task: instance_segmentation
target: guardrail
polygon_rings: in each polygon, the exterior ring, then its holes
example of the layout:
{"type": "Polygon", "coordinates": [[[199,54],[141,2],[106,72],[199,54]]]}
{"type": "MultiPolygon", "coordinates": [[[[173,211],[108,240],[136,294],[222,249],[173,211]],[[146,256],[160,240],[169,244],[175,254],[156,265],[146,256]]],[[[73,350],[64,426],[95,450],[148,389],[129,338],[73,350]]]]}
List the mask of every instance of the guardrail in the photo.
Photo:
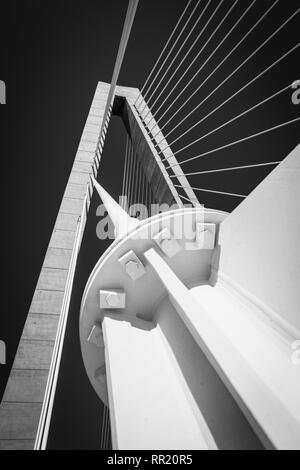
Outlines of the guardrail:
{"type": "Polygon", "coordinates": [[[90,201],[90,183],[88,183],[87,189],[83,205],[82,212],[78,219],[73,248],[71,258],[63,300],[54,347],[46,388],[36,439],[35,441],[34,450],[44,450],[46,449],[55,395],[60,366],[69,311],[71,297],[78,256],[80,249],[90,201]]]}

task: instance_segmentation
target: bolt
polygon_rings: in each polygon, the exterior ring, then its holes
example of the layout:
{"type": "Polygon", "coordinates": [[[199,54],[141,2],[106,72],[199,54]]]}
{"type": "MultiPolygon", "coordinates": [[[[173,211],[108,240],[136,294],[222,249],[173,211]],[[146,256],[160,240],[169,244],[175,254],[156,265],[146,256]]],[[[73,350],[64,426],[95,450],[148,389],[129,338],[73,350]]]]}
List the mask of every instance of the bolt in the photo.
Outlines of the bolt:
{"type": "Polygon", "coordinates": [[[162,249],[164,249],[164,246],[167,250],[168,245],[171,240],[171,238],[163,238],[159,240],[159,243],[162,249]]]}
{"type": "Polygon", "coordinates": [[[111,293],[106,296],[106,300],[107,304],[111,307],[117,307],[119,303],[119,295],[115,293],[111,293]]]}
{"type": "Polygon", "coordinates": [[[138,269],[138,263],[136,261],[130,260],[132,261],[128,261],[125,265],[126,272],[132,277],[134,277],[135,276],[138,269]]]}
{"type": "Polygon", "coordinates": [[[163,252],[170,258],[174,256],[180,251],[180,247],[177,241],[170,236],[169,236],[160,239],[159,238],[158,243],[163,252]]]}

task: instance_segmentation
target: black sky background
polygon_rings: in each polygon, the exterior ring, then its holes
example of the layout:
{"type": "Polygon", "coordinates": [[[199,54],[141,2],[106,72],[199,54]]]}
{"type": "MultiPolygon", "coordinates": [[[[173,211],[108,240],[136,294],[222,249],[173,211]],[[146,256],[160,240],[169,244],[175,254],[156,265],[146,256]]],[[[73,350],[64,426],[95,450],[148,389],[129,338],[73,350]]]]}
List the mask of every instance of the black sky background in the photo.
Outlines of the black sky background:
{"type": "MultiPolygon", "coordinates": [[[[0,147],[2,178],[1,190],[2,196],[1,232],[2,238],[2,309],[0,319],[0,338],[7,342],[8,364],[0,369],[0,394],[1,398],[30,304],[65,187],[98,80],[110,82],[127,6],[126,0],[96,1],[29,1],[21,2],[1,2],[1,47],[0,78],[7,84],[7,104],[0,107],[0,147]]],[[[101,408],[83,370],[77,338],[78,308],[86,280],[98,257],[106,246],[98,241],[95,234],[97,201],[94,200],[79,262],[80,273],[77,277],[63,362],[65,380],[60,377],[58,402],[54,414],[55,434],[50,443],[52,448],[98,448],[101,408]],[[73,390],[75,401],[68,400],[73,390]]],[[[186,4],[185,0],[140,0],[119,81],[123,85],[141,87],[186,4]]],[[[282,160],[299,142],[299,122],[287,128],[189,164],[183,165],[183,170],[194,171],[261,162],[282,160]]],[[[174,146],[175,151],[300,77],[299,51],[246,90],[235,100],[174,146]]],[[[292,105],[290,91],[178,156],[179,161],[299,116],[299,106],[292,105]]],[[[250,80],[299,41],[299,16],[239,72],[180,129],[186,129],[250,80]]],[[[296,0],[281,1],[269,17],[207,84],[175,120],[174,125],[215,87],[299,6],[296,0]]],[[[116,198],[120,192],[123,166],[125,133],[117,117],[111,122],[101,166],[101,180],[116,198]]],[[[247,194],[268,174],[271,168],[264,169],[193,177],[190,181],[194,186],[247,194]]],[[[253,11],[203,71],[191,89],[201,82],[274,0],[258,0],[253,11]]],[[[200,193],[199,198],[206,206],[231,211],[241,200],[200,193]]],[[[227,21],[185,79],[184,84],[208,56],[229,28],[227,21]]],[[[233,1],[227,0],[203,37],[203,45],[233,1]]],[[[233,15],[236,19],[251,1],[240,1],[233,15]]],[[[220,0],[213,0],[206,14],[208,18],[220,0]]],[[[199,27],[187,42],[187,48],[199,31],[199,27]]],[[[179,106],[187,97],[185,93],[178,101],[179,106]]],[[[172,140],[180,134],[179,130],[171,135],[172,140]]]]}

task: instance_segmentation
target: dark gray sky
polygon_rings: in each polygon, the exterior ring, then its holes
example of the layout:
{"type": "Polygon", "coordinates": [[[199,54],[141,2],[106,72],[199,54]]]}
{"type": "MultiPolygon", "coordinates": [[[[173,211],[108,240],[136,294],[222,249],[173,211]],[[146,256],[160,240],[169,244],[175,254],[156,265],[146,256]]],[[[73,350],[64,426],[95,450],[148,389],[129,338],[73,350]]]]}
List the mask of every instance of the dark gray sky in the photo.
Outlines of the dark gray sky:
{"type": "MultiPolygon", "coordinates": [[[[125,0],[53,1],[28,0],[24,2],[6,1],[1,3],[1,51],[0,78],[7,83],[7,105],[0,107],[1,133],[0,144],[2,171],[2,314],[0,320],[0,338],[6,340],[8,347],[8,366],[0,369],[0,393],[1,397],[31,300],[81,134],[98,80],[110,82],[127,5],[125,0]]],[[[123,85],[141,87],[186,4],[185,0],[140,0],[119,81],[123,85]]],[[[290,127],[183,166],[184,170],[195,171],[261,162],[282,160],[299,142],[299,123],[290,127]]],[[[293,54],[236,99],[174,146],[175,151],[192,140],[202,135],[299,78],[299,52],[293,54]]],[[[177,156],[179,160],[190,157],[299,116],[299,108],[291,103],[291,93],[287,92],[263,107],[177,156]]],[[[86,447],[97,441],[97,418],[92,420],[97,400],[87,382],[79,385],[76,373],[68,382],[80,397],[75,406],[81,406],[76,424],[72,419],[74,403],[66,403],[66,397],[70,390],[62,392],[59,406],[64,407],[64,415],[58,409],[57,417],[61,430],[61,446],[73,448],[86,447]],[[80,433],[72,437],[70,430],[79,423],[91,423],[91,433],[87,434],[82,424],[80,433]],[[91,393],[89,410],[82,408],[86,393],[91,393]],[[62,422],[67,423],[67,429],[62,427],[62,422]]],[[[183,131],[219,104],[298,42],[299,16],[238,73],[182,127],[183,131]]],[[[268,18],[184,109],[172,123],[177,122],[202,99],[271,34],[299,6],[296,0],[280,1],[268,18]]],[[[125,134],[119,122],[113,120],[106,144],[101,171],[107,187],[116,197],[121,189],[125,134]]],[[[272,168],[263,169],[194,177],[190,180],[193,186],[248,194],[272,168]]],[[[74,307],[72,335],[68,337],[69,351],[76,350],[79,357],[76,329],[81,290],[96,259],[105,247],[96,240],[94,229],[97,221],[95,217],[89,221],[87,236],[90,249],[84,252],[74,307]]],[[[190,88],[195,89],[275,0],[259,0],[249,15],[190,88]]],[[[183,81],[184,85],[192,74],[213,50],[232,24],[251,1],[240,1],[230,21],[226,22],[183,81]]],[[[199,198],[206,206],[231,211],[240,202],[236,198],[215,196],[200,192],[199,198]]],[[[233,0],[226,0],[202,39],[202,45],[223,17],[233,0]]],[[[220,1],[213,0],[207,12],[208,18],[220,1]]],[[[196,28],[187,45],[191,43],[200,30],[196,28]]],[[[178,100],[178,106],[188,98],[188,92],[178,100]]],[[[66,368],[70,364],[71,356],[66,353],[65,360],[66,368]]],[[[180,129],[172,134],[172,139],[180,135],[180,129]]],[[[175,84],[180,72],[170,84],[175,84]]],[[[184,56],[179,55],[177,64],[184,56]]]]}

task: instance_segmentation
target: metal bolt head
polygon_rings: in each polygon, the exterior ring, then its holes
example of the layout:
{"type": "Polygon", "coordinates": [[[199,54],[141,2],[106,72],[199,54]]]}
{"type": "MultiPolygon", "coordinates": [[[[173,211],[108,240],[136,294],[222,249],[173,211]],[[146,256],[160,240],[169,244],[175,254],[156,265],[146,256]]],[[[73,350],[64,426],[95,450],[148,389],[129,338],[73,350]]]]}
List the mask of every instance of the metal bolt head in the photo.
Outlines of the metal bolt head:
{"type": "Polygon", "coordinates": [[[156,235],[154,236],[154,240],[159,246],[164,253],[170,258],[171,258],[181,251],[181,247],[177,240],[173,238],[168,228],[166,227],[156,235]]]}
{"type": "Polygon", "coordinates": [[[106,296],[106,300],[107,304],[111,307],[117,307],[119,304],[119,295],[116,293],[111,293],[107,295],[106,296]]]}
{"type": "Polygon", "coordinates": [[[127,273],[133,278],[136,276],[136,272],[137,272],[139,266],[137,262],[135,261],[130,261],[126,263],[125,268],[127,273]]]}
{"type": "Polygon", "coordinates": [[[141,261],[132,249],[122,256],[119,260],[120,263],[123,267],[128,276],[134,281],[135,281],[142,277],[145,273],[145,269],[141,261]]]}
{"type": "Polygon", "coordinates": [[[100,289],[100,309],[110,309],[108,310],[114,309],[118,310],[120,309],[124,309],[125,307],[125,300],[126,296],[124,291],[121,289],[100,289]]]}
{"type": "Polygon", "coordinates": [[[167,249],[167,247],[170,242],[171,238],[163,238],[165,239],[160,239],[159,242],[159,244],[163,250],[166,249],[167,249]]]}

